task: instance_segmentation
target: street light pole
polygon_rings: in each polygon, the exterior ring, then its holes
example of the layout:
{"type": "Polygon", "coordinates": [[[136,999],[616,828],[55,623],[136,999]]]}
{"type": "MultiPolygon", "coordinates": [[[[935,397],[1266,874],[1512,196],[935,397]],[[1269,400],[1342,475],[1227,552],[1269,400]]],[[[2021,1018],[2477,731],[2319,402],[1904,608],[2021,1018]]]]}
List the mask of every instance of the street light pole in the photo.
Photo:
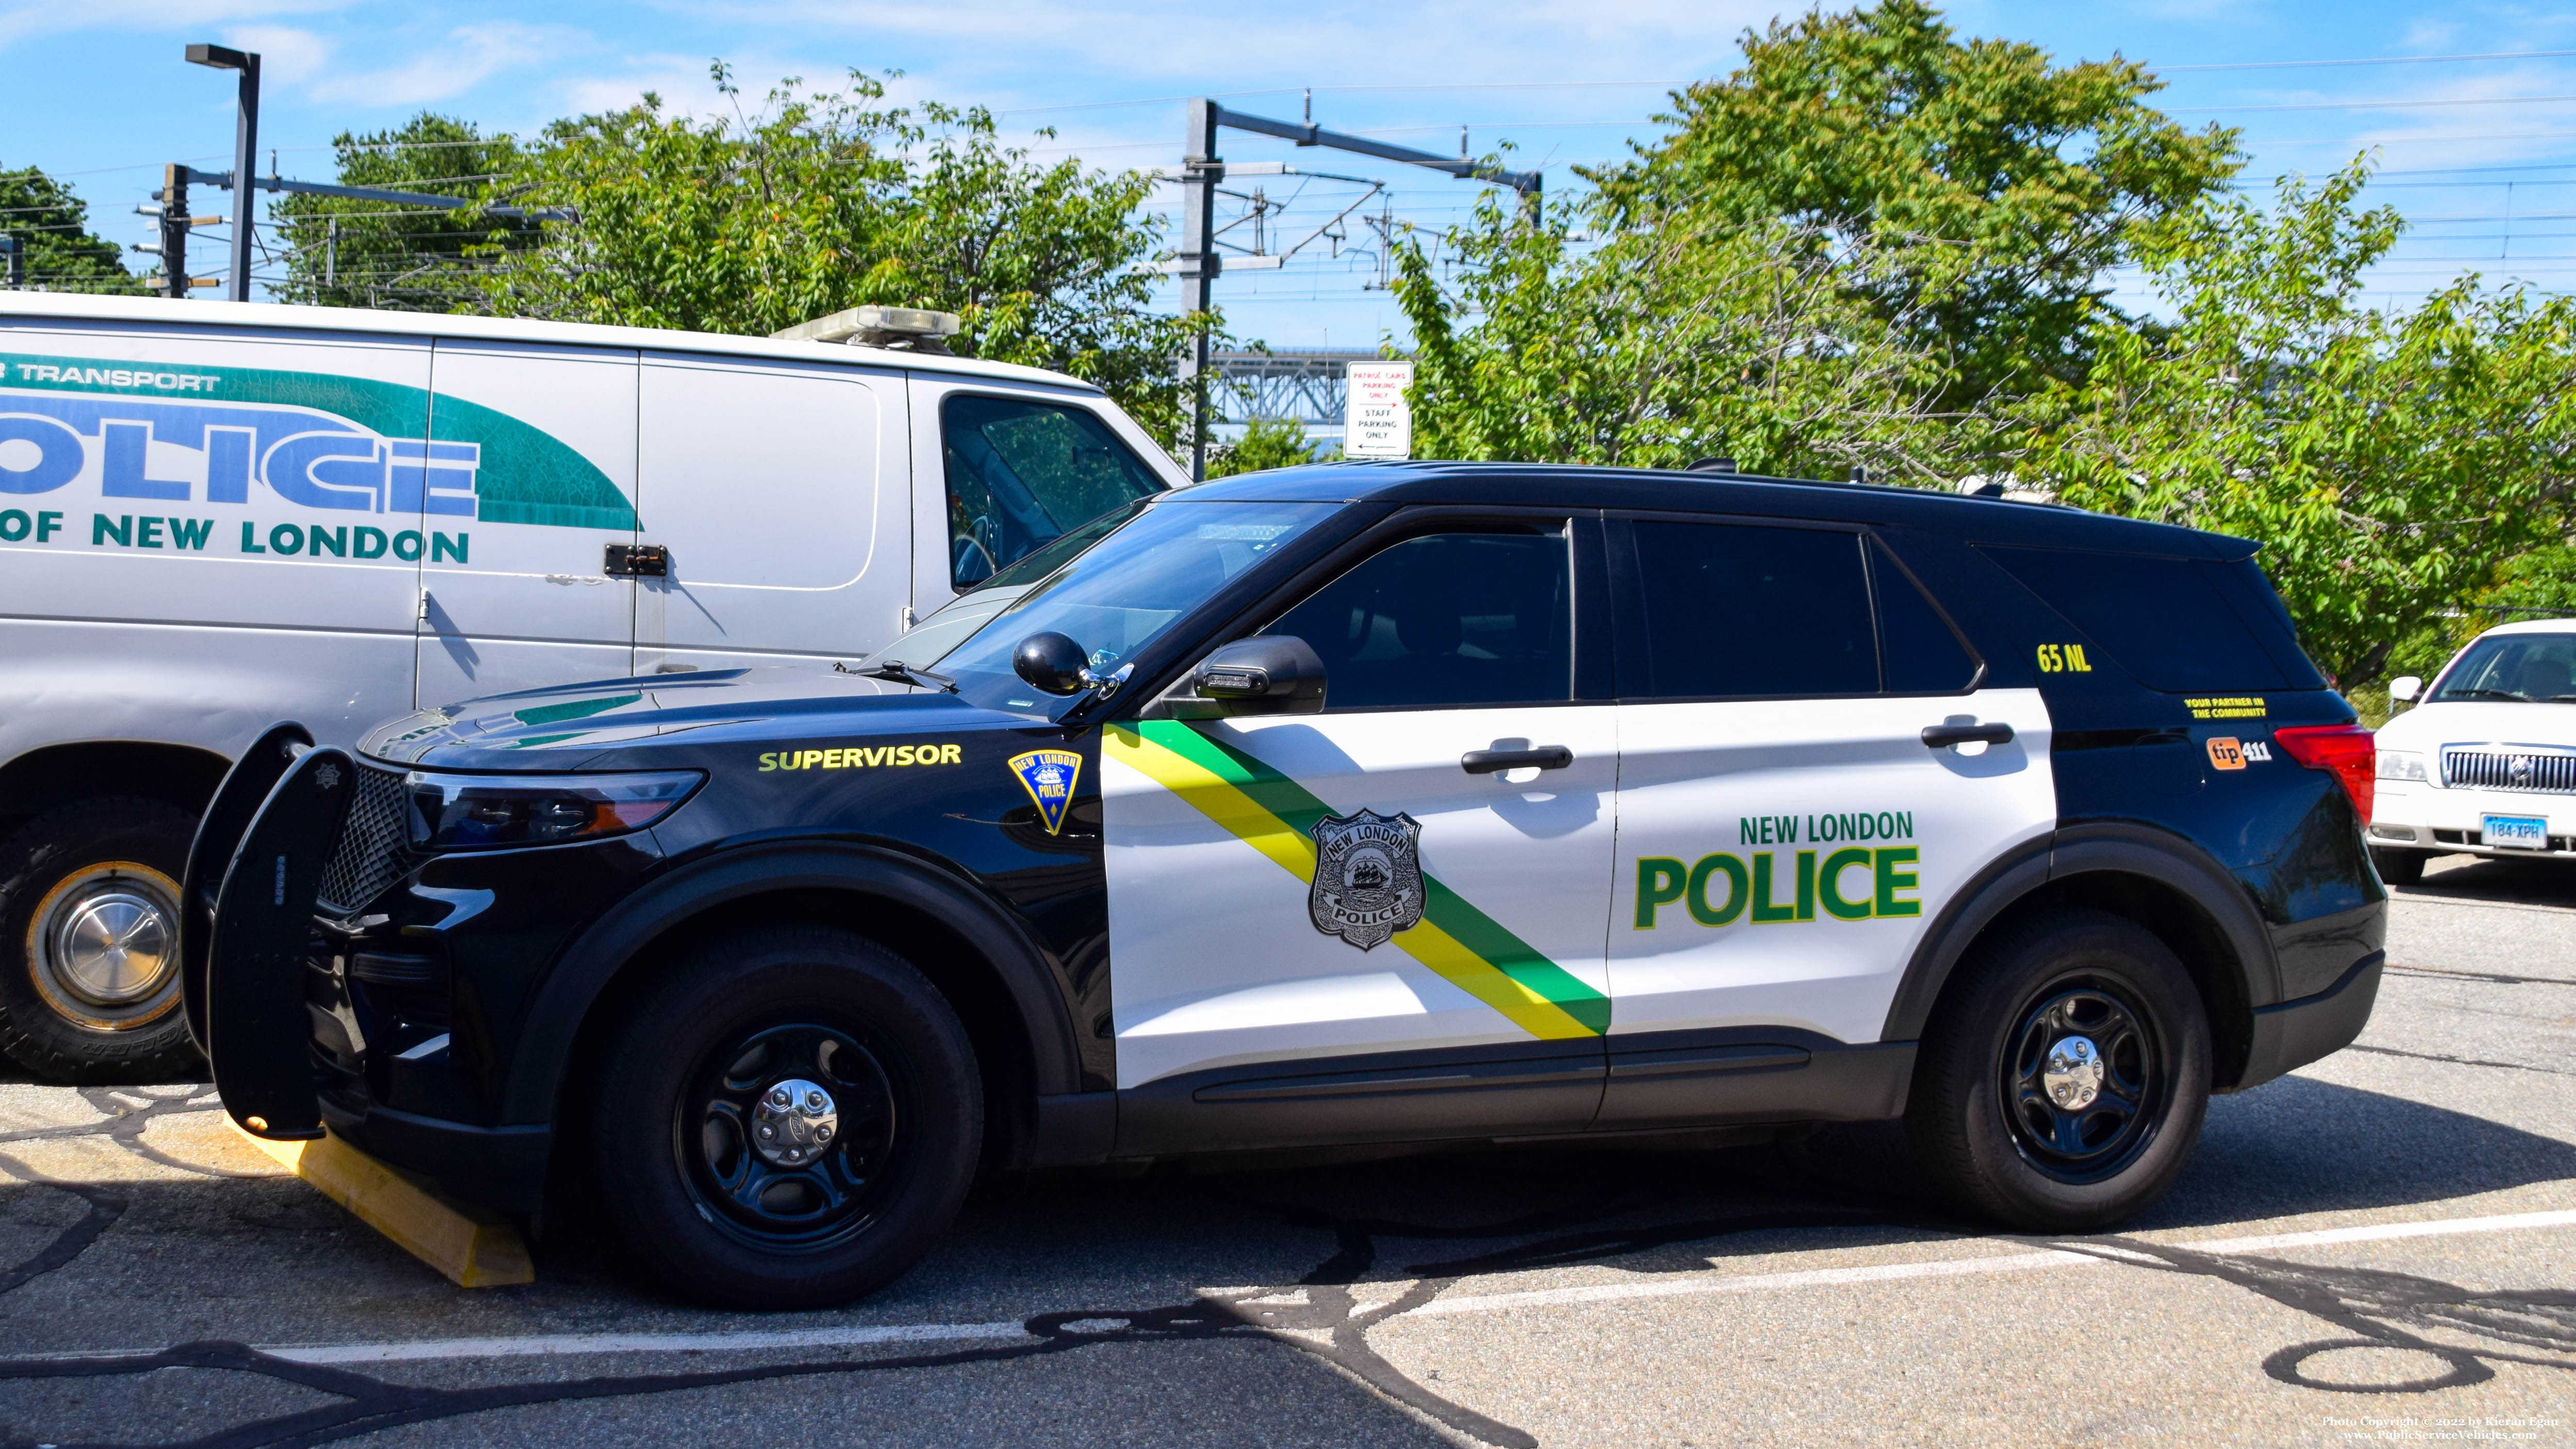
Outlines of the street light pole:
{"type": "Polygon", "coordinates": [[[253,237],[255,153],[259,96],[260,55],[213,45],[188,45],[185,58],[191,63],[239,72],[233,199],[233,230],[228,291],[230,301],[249,302],[253,237]]]}

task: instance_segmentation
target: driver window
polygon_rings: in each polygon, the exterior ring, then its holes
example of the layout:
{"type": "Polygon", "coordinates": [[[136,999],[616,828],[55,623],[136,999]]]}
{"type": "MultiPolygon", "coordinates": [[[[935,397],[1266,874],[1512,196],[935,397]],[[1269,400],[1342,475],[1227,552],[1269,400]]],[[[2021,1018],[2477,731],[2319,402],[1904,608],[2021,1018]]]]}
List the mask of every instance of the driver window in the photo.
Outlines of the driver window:
{"type": "Polygon", "coordinates": [[[941,416],[953,586],[961,590],[979,584],[1081,525],[1166,487],[1096,416],[1081,408],[959,393],[943,402],[941,416]]]}
{"type": "Polygon", "coordinates": [[[1560,530],[1438,533],[1405,540],[1375,554],[1290,610],[1261,632],[1299,637],[1315,649],[1327,668],[1326,710],[1455,707],[1563,702],[1572,698],[1572,618],[1568,537],[1560,530]]]}

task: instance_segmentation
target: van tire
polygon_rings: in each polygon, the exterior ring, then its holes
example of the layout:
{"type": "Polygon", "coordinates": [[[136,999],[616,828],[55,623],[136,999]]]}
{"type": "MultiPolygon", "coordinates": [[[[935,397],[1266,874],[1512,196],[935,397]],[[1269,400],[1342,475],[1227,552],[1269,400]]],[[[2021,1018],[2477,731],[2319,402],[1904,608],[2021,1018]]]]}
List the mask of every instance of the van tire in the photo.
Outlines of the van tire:
{"type": "Polygon", "coordinates": [[[2070,908],[2037,913],[1983,942],[1944,992],[1922,1038],[1905,1120],[1923,1170],[1961,1207],[2031,1232],[2086,1232],[2123,1221],[2162,1196],[2187,1163],[2197,1141],[2210,1092],[2212,1049],[2206,1011],[2186,970],[2163,942],[2135,922],[2105,912],[2070,908]]]}
{"type": "Polygon", "coordinates": [[[179,998],[175,909],[196,822],[191,813],[160,800],[126,796],[98,798],[60,806],[31,820],[0,843],[0,1051],[43,1081],[77,1084],[159,1081],[203,1072],[204,1062],[189,1034],[179,998]],[[82,926],[100,921],[143,922],[134,940],[157,963],[141,984],[113,976],[101,997],[82,994],[95,982],[76,965],[85,957],[82,926]]]}
{"type": "Polygon", "coordinates": [[[980,1155],[983,1109],[976,1054],[946,998],[914,967],[885,948],[846,932],[806,924],[733,931],[686,950],[624,1010],[607,1038],[590,1110],[590,1175],[628,1248],[653,1280],[708,1305],[757,1310],[815,1309],[847,1304],[902,1276],[944,1235],[972,1184],[980,1155]]]}

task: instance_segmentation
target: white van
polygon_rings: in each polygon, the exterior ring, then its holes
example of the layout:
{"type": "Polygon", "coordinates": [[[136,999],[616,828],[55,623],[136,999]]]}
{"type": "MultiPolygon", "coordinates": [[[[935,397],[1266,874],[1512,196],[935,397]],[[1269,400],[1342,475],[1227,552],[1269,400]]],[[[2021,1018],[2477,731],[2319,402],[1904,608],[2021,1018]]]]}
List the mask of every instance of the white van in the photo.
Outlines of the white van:
{"type": "Polygon", "coordinates": [[[40,1076],[66,1081],[181,1068],[194,1057],[176,1000],[176,886],[197,816],[234,756],[275,719],[303,720],[328,744],[415,707],[600,676],[856,661],[980,581],[1095,516],[1187,480],[1170,458],[1096,387],[1059,374],[944,355],[932,314],[866,308],[768,339],[469,317],[193,301],[0,293],[0,1048],[40,1076]],[[915,327],[919,347],[836,345],[862,325],[915,327]]]}

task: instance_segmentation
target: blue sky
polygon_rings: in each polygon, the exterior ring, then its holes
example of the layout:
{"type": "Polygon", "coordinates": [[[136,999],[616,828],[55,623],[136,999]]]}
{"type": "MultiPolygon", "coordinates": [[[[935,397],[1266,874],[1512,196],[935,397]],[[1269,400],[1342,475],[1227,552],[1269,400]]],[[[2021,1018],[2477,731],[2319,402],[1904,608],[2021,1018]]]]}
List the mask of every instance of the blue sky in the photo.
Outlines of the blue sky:
{"type": "MultiPolygon", "coordinates": [[[[426,107],[512,131],[657,91],[685,110],[716,106],[707,61],[724,56],[753,97],[781,75],[828,82],[852,68],[903,70],[895,95],[988,105],[1039,151],[1124,168],[1176,162],[1183,95],[1223,94],[1238,108],[1295,118],[1310,86],[1318,122],[1448,153],[1514,144],[1522,164],[1545,164],[1551,190],[1576,184],[1567,168],[1651,136],[1666,87],[1732,67],[1739,33],[1780,11],[1752,0],[1520,0],[1242,5],[1136,0],[1029,3],[671,0],[658,4],[517,6],[470,0],[0,0],[0,167],[37,165],[71,181],[92,205],[96,229],[123,242],[146,239],[146,222],[131,214],[169,160],[230,164],[232,78],[182,62],[184,44],[211,39],[265,55],[262,142],[287,176],[327,181],[332,134],[391,126],[426,107]]],[[[2576,7],[2118,0],[2082,6],[1988,0],[1949,11],[1962,32],[2030,40],[2067,60],[2121,54],[2155,64],[2171,83],[2162,101],[2183,119],[2243,126],[2257,183],[2283,171],[2323,172],[2376,145],[2385,171],[2377,192],[2415,223],[2375,285],[2400,305],[2467,268],[2576,290],[2576,53],[2576,25],[2576,7]]],[[[1397,320],[1376,278],[1369,231],[1352,218],[1344,246],[1319,240],[1275,272],[1230,274],[1218,286],[1236,332],[1281,346],[1370,346],[1397,320]]],[[[1430,173],[1244,137],[1226,142],[1228,161],[1278,161],[1387,183],[1362,211],[1437,226],[1472,205],[1476,187],[1430,173]]],[[[1242,184],[1295,202],[1276,219],[1289,241],[1304,235],[1366,189],[1320,178],[1271,176],[1242,184]]],[[[222,247],[201,231],[192,271],[218,269],[222,247]]]]}

